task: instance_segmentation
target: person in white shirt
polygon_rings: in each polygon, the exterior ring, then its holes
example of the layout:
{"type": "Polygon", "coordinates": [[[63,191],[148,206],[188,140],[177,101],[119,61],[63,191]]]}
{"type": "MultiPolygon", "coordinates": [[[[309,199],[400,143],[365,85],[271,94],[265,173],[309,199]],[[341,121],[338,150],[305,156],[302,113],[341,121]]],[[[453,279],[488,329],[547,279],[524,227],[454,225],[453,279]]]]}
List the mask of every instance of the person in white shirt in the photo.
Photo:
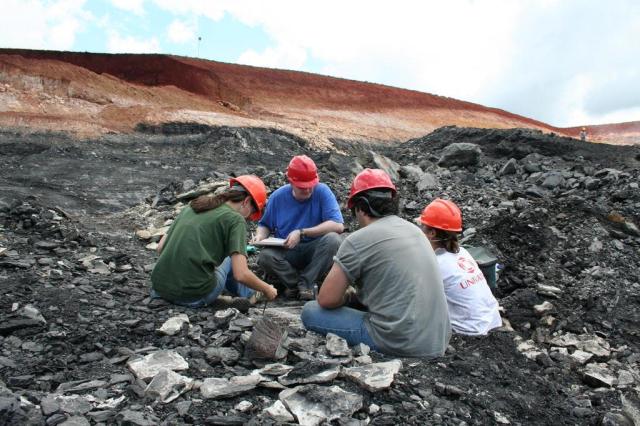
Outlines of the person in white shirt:
{"type": "Polygon", "coordinates": [[[447,300],[450,320],[453,331],[460,334],[469,335],[486,335],[489,331],[502,325],[502,321],[498,309],[498,303],[492,293],[480,268],[468,251],[459,245],[458,234],[462,232],[462,213],[456,204],[450,201],[437,198],[426,207],[416,221],[430,242],[435,252],[442,277],[447,300]]]}

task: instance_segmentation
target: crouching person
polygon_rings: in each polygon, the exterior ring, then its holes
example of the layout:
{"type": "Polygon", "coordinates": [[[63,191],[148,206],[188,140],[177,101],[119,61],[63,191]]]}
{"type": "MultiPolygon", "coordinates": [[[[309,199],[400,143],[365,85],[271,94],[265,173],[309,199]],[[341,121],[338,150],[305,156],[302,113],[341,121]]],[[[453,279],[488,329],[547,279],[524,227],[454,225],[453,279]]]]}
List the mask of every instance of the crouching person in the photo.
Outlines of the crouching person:
{"type": "Polygon", "coordinates": [[[454,332],[467,335],[485,335],[491,330],[501,326],[502,322],[498,309],[498,303],[494,297],[479,266],[467,250],[458,244],[458,235],[462,230],[462,214],[456,203],[438,198],[425,207],[420,217],[416,218],[416,222],[423,230],[436,254],[442,277],[449,310],[451,325],[454,332]]]}
{"type": "MultiPolygon", "coordinates": [[[[256,291],[262,292],[270,301],[278,295],[276,289],[256,276],[248,267],[246,247],[247,243],[246,219],[259,220],[266,201],[266,186],[257,176],[245,175],[230,180],[230,187],[224,192],[213,197],[203,196],[196,199],[183,209],[159,244],[160,256],[151,274],[152,288],[151,297],[160,297],[176,304],[195,308],[213,304],[224,289],[233,295],[242,297],[244,302],[256,291]]],[[[249,307],[248,303],[238,303],[236,307],[249,307]]]]}
{"type": "Polygon", "coordinates": [[[387,354],[401,356],[434,357],[443,355],[451,335],[447,306],[437,262],[433,250],[417,227],[397,216],[398,200],[396,188],[387,174],[380,169],[365,169],[354,178],[347,203],[361,228],[349,235],[341,245],[330,270],[322,285],[317,300],[306,303],[302,313],[302,322],[306,328],[322,334],[333,333],[346,339],[349,345],[364,343],[376,351],[387,354]],[[347,306],[349,283],[356,288],[358,301],[366,310],[355,309],[347,306]]]}

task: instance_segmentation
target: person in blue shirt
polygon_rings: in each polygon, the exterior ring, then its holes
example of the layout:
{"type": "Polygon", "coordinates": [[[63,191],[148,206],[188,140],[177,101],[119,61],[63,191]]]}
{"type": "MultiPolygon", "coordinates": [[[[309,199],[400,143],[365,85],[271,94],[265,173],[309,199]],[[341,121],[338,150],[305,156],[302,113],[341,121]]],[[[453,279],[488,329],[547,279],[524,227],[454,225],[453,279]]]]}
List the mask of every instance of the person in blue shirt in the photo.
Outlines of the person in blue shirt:
{"type": "Polygon", "coordinates": [[[264,214],[258,224],[255,241],[260,241],[272,235],[286,240],[283,248],[269,247],[261,250],[258,259],[258,264],[268,273],[276,276],[286,287],[285,296],[289,298],[298,298],[302,300],[310,300],[314,299],[313,286],[332,267],[333,259],[342,241],[341,234],[344,229],[344,221],[336,197],[327,185],[319,182],[317,168],[312,159],[304,155],[292,157],[287,170],[287,177],[290,183],[274,191],[269,198],[264,214]]]}

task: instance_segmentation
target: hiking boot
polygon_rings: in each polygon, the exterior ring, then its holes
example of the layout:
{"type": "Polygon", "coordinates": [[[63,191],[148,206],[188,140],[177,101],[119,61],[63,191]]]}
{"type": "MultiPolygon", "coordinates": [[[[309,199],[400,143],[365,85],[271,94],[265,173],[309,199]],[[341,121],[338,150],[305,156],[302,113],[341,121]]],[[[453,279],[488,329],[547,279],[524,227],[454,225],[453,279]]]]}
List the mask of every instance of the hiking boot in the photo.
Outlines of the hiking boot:
{"type": "Polygon", "coordinates": [[[214,302],[211,306],[216,310],[221,310],[230,308],[234,308],[243,313],[247,313],[252,305],[248,298],[238,297],[223,296],[219,296],[214,302]]]}
{"type": "Polygon", "coordinates": [[[262,302],[266,301],[267,299],[264,293],[256,291],[256,292],[251,295],[248,299],[251,305],[255,305],[262,302]]]}
{"type": "Polygon", "coordinates": [[[305,288],[299,290],[298,295],[299,299],[303,301],[308,301],[313,300],[315,299],[314,294],[312,289],[309,289],[305,288]]]}
{"type": "Polygon", "coordinates": [[[298,295],[298,289],[296,288],[287,288],[286,290],[285,288],[284,294],[287,299],[293,300],[297,299],[298,295]]]}

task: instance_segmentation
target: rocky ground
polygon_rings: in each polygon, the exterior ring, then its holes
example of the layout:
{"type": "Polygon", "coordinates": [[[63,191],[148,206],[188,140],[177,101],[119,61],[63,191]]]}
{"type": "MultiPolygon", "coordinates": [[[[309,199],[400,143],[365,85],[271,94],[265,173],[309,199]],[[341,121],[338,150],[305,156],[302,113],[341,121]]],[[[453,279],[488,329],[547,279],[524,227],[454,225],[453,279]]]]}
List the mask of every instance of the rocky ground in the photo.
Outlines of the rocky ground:
{"type": "MultiPolygon", "coordinates": [[[[143,127],[134,135],[108,135],[96,140],[78,141],[59,134],[0,133],[0,376],[0,424],[86,425],[331,423],[336,424],[579,424],[631,425],[640,423],[640,281],[638,277],[640,246],[639,148],[594,145],[533,131],[442,128],[426,136],[395,146],[374,146],[334,140],[335,151],[316,151],[305,140],[272,130],[168,124],[157,128],[143,127]],[[402,216],[410,220],[435,196],[453,199],[462,207],[465,219],[465,244],[490,247],[504,266],[495,293],[504,309],[505,327],[483,338],[454,336],[446,355],[437,360],[395,359],[368,352],[366,347],[346,348],[341,340],[306,333],[299,322],[300,303],[281,300],[240,313],[234,310],[188,309],[148,300],[148,275],[155,258],[153,247],[182,204],[200,190],[214,190],[230,175],[258,173],[272,190],[285,182],[283,172],[290,157],[301,152],[315,159],[325,180],[344,204],[352,176],[362,167],[386,167],[402,193],[402,216]],[[265,316],[285,333],[275,360],[256,359],[255,340],[265,316]]],[[[350,230],[356,229],[348,211],[344,211],[350,230]]]]}

